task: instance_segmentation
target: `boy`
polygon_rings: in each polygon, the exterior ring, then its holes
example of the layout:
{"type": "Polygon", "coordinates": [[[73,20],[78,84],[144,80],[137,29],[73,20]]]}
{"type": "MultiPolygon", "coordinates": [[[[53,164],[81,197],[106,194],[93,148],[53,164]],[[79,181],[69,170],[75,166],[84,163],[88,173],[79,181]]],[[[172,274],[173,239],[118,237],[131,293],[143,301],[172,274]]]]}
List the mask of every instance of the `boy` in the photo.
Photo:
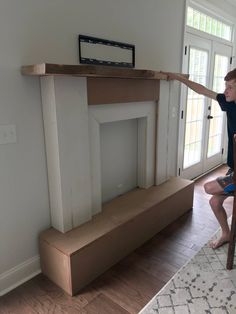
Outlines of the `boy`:
{"type": "Polygon", "coordinates": [[[226,112],[227,116],[228,144],[228,148],[227,163],[232,172],[223,177],[219,177],[212,181],[206,183],[204,186],[206,193],[211,194],[210,205],[221,227],[222,231],[221,237],[215,241],[211,243],[211,248],[216,249],[229,241],[230,231],[227,221],[227,216],[223,204],[224,200],[234,192],[235,187],[233,183],[233,172],[234,167],[233,156],[233,140],[236,140],[236,72],[236,68],[226,75],[224,79],[225,81],[225,90],[223,94],[218,94],[200,84],[190,80],[185,77],[178,74],[170,73],[166,73],[169,80],[177,80],[183,83],[188,87],[198,93],[215,100],[219,103],[221,110],[226,112]]]}

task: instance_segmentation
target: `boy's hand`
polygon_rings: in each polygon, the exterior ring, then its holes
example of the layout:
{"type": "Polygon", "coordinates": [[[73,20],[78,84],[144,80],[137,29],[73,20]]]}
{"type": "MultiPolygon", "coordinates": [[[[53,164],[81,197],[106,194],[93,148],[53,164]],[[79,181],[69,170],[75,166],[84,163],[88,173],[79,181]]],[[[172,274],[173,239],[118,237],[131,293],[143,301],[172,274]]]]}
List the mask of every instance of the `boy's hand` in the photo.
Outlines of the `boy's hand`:
{"type": "MultiPolygon", "coordinates": [[[[172,80],[171,73],[169,72],[160,71],[160,73],[162,73],[166,75],[167,75],[167,81],[170,80],[172,80]]],[[[174,78],[173,77],[173,79],[174,79],[174,78]]]]}
{"type": "Polygon", "coordinates": [[[184,77],[180,74],[169,72],[164,72],[162,71],[160,72],[166,75],[167,75],[167,79],[168,81],[173,80],[177,80],[181,81],[183,78],[184,77]]]}

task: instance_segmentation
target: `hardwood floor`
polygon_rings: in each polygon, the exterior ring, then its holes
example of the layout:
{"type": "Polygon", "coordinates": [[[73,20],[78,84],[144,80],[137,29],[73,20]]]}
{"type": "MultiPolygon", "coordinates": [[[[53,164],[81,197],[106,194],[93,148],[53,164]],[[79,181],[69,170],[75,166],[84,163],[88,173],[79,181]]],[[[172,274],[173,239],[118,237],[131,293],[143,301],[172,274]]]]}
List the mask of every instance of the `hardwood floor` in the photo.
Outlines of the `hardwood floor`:
{"type": "MultiPolygon", "coordinates": [[[[217,222],[209,206],[208,201],[210,197],[203,191],[203,183],[225,173],[227,169],[224,165],[211,173],[199,179],[195,183],[194,204],[193,209],[163,230],[143,246],[139,248],[102,275],[89,285],[78,295],[74,297],[70,297],[41,274],[7,294],[0,299],[0,314],[15,313],[19,314],[48,313],[54,313],[58,314],[62,313],[103,314],[119,314],[138,313],[141,309],[166,283],[201,247],[213,234],[219,227],[217,222]]],[[[228,216],[231,212],[233,198],[228,198],[225,203],[228,216]]]]}

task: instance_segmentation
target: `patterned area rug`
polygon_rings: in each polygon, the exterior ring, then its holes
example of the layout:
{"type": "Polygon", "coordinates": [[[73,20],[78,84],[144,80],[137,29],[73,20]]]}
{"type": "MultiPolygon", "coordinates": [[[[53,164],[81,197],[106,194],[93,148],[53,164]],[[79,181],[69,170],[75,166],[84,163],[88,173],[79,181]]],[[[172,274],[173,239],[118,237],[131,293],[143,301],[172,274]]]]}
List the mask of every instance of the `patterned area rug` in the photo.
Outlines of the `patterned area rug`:
{"type": "Polygon", "coordinates": [[[225,245],[218,249],[214,250],[210,248],[208,243],[184,266],[177,272],[174,276],[162,289],[138,314],[187,314],[191,313],[202,314],[236,314],[236,255],[234,261],[234,266],[233,270],[229,271],[226,268],[226,264],[228,245],[225,245]]]}

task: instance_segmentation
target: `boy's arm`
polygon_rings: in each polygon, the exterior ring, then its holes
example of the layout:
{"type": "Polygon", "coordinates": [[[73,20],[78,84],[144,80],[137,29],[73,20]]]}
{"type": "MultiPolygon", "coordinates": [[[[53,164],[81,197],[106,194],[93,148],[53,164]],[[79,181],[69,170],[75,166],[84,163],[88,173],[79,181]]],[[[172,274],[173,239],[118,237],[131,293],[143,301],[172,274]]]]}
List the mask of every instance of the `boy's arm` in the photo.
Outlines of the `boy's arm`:
{"type": "Polygon", "coordinates": [[[216,100],[217,93],[211,90],[200,84],[195,82],[188,79],[184,76],[179,74],[171,73],[166,73],[168,76],[168,80],[177,80],[181,82],[191,89],[196,92],[212,99],[216,100]]]}

